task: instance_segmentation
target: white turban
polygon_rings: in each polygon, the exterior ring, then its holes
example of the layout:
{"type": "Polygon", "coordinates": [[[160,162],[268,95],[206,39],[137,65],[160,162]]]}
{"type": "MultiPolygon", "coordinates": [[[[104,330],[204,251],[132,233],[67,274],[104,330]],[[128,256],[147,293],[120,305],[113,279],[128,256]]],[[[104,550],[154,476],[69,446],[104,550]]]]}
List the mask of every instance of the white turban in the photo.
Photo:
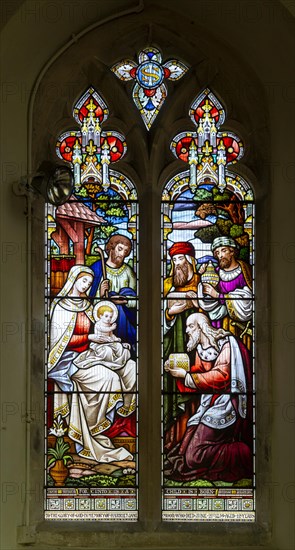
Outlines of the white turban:
{"type": "Polygon", "coordinates": [[[218,237],[214,239],[211,248],[211,249],[213,253],[215,249],[220,247],[225,246],[236,248],[237,248],[237,245],[235,241],[231,237],[223,236],[222,237],[218,237]]]}

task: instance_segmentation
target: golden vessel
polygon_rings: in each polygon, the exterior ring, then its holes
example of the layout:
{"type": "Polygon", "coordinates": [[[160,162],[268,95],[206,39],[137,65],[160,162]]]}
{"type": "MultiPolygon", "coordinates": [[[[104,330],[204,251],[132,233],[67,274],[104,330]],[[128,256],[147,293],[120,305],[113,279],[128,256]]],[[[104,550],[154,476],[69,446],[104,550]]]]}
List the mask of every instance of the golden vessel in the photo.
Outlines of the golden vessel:
{"type": "Polygon", "coordinates": [[[206,269],[202,275],[201,274],[201,279],[202,283],[207,283],[213,286],[213,287],[217,286],[217,285],[219,281],[219,276],[214,267],[211,261],[209,261],[206,269]]]}
{"type": "Polygon", "coordinates": [[[185,353],[174,353],[169,355],[169,364],[170,368],[181,368],[187,371],[191,370],[190,369],[190,363],[189,356],[185,353]]]}

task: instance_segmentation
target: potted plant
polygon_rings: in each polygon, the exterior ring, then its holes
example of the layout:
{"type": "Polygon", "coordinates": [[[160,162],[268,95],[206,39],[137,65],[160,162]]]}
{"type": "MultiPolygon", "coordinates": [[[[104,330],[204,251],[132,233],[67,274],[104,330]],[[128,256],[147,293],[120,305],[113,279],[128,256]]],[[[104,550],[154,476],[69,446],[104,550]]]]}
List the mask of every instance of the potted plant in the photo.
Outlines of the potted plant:
{"type": "Polygon", "coordinates": [[[49,433],[56,436],[56,442],[55,447],[48,448],[48,456],[52,456],[48,461],[48,467],[50,467],[50,475],[54,481],[55,485],[60,487],[64,485],[65,480],[68,476],[68,469],[67,465],[69,461],[73,461],[72,456],[68,452],[70,445],[64,441],[64,435],[66,431],[63,427],[63,420],[60,414],[54,421],[53,424],[53,428],[51,428],[49,433]]]}

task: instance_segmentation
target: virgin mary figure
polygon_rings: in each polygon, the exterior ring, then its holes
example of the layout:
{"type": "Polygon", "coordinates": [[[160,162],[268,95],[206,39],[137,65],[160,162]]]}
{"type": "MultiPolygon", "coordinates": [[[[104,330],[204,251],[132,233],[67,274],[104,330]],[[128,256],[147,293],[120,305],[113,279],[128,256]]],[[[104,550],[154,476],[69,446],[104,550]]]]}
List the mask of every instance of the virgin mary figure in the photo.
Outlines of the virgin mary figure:
{"type": "Polygon", "coordinates": [[[75,442],[77,452],[81,457],[106,463],[114,461],[133,460],[133,456],[123,447],[116,448],[108,437],[103,434],[112,424],[116,411],[122,409],[126,417],[134,411],[129,399],[126,403],[121,378],[124,373],[124,364],[120,373],[107,367],[98,359],[87,368],[78,368],[74,362],[80,355],[88,349],[89,343],[88,337],[93,320],[92,307],[88,295],[94,276],[93,272],[88,266],[78,265],[71,268],[64,286],[53,301],[51,308],[50,341],[50,351],[48,361],[48,378],[54,381],[54,418],[60,414],[63,418],[67,418],[68,426],[68,436],[75,442]]]}

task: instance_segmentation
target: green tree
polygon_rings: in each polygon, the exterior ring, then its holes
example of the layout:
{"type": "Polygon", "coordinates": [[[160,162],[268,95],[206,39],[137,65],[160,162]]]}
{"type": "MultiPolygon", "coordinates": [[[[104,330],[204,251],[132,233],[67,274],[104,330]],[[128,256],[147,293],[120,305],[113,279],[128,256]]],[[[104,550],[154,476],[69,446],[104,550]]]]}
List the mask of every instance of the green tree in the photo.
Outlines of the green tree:
{"type": "Polygon", "coordinates": [[[215,225],[206,227],[200,229],[195,232],[194,236],[199,239],[204,243],[209,243],[213,242],[214,239],[221,236],[221,234],[217,226],[215,225]]]}
{"type": "Polygon", "coordinates": [[[111,216],[120,217],[124,217],[125,214],[122,208],[117,207],[112,207],[105,211],[106,215],[111,216]]]}
{"type": "Polygon", "coordinates": [[[98,243],[100,241],[110,237],[118,228],[115,226],[108,224],[105,225],[97,226],[94,231],[94,236],[93,241],[94,243],[98,243]]]}
{"type": "Polygon", "coordinates": [[[228,191],[227,190],[222,193],[220,191],[217,187],[214,187],[213,190],[213,197],[214,201],[227,201],[231,200],[232,196],[232,193],[228,191]]]}
{"type": "Polygon", "coordinates": [[[100,196],[96,198],[96,206],[105,211],[109,208],[109,197],[110,196],[101,194],[102,195],[98,195],[100,196]]]}
{"type": "Polygon", "coordinates": [[[217,226],[222,236],[223,235],[225,236],[229,235],[231,226],[233,225],[233,222],[229,220],[226,220],[219,218],[216,223],[217,226]]]}
{"type": "Polygon", "coordinates": [[[243,234],[244,230],[243,225],[233,224],[230,229],[230,231],[229,233],[232,238],[240,237],[243,234]]]}
{"type": "Polygon", "coordinates": [[[197,202],[200,201],[212,201],[213,197],[212,192],[208,191],[209,190],[202,188],[198,188],[193,198],[193,200],[197,202]]]}
{"type": "Polygon", "coordinates": [[[247,247],[242,247],[239,252],[239,259],[243,260],[248,262],[249,260],[249,248],[247,247]]]}
{"type": "Polygon", "coordinates": [[[84,198],[87,198],[88,196],[87,189],[86,191],[85,187],[81,187],[78,192],[75,193],[76,196],[84,198]]]}

